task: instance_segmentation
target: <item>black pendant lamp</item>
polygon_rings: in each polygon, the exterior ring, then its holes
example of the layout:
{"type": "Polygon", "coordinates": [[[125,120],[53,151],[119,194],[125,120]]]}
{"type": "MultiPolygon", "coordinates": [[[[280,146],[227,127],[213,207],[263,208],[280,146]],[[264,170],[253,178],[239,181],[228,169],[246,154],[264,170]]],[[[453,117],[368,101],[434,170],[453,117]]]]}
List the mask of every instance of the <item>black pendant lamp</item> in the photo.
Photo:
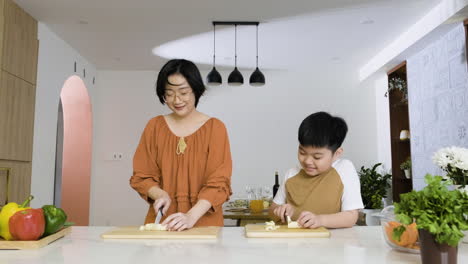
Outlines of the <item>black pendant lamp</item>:
{"type": "Polygon", "coordinates": [[[238,69],[237,68],[237,23],[235,26],[235,67],[233,71],[230,74],[228,78],[228,84],[232,86],[239,86],[243,84],[244,80],[242,75],[238,69]]]}
{"type": "Polygon", "coordinates": [[[256,67],[255,71],[251,74],[249,82],[250,82],[250,85],[255,86],[261,86],[265,85],[265,77],[258,67],[258,25],[257,23],[256,30],[256,67]]]}
{"type": "Polygon", "coordinates": [[[221,85],[222,81],[222,78],[219,72],[216,70],[215,65],[216,44],[216,39],[215,30],[216,26],[213,22],[213,28],[214,26],[213,33],[214,46],[213,51],[213,68],[207,76],[207,84],[211,86],[217,86],[221,85]]]}

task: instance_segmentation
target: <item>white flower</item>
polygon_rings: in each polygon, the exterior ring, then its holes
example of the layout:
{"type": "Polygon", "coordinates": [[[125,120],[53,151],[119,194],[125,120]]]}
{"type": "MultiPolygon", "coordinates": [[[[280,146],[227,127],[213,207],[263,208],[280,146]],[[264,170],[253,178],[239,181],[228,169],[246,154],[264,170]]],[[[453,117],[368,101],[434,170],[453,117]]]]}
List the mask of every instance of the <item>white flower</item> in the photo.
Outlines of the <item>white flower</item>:
{"type": "Polygon", "coordinates": [[[442,169],[447,172],[446,177],[453,179],[457,183],[463,183],[467,182],[466,177],[468,177],[468,149],[464,148],[456,147],[452,146],[452,147],[443,148],[439,150],[433,155],[432,159],[434,163],[442,169]]]}
{"type": "Polygon", "coordinates": [[[463,160],[465,161],[461,161],[454,166],[462,170],[467,170],[468,172],[468,160],[463,160]]]}
{"type": "Polygon", "coordinates": [[[449,147],[447,148],[443,148],[436,152],[433,157],[433,162],[440,167],[446,170],[447,164],[464,170],[468,169],[467,164],[468,166],[468,149],[456,147],[449,147]]]}
{"type": "Polygon", "coordinates": [[[462,170],[468,170],[468,149],[461,148],[457,148],[456,150],[455,148],[454,159],[455,162],[454,162],[453,166],[458,168],[462,170]]]}
{"type": "Polygon", "coordinates": [[[454,147],[450,147],[448,152],[449,158],[453,161],[449,164],[452,166],[463,170],[464,169],[466,168],[465,165],[466,162],[468,162],[468,150],[463,148],[454,147]]]}
{"type": "Polygon", "coordinates": [[[432,159],[435,164],[443,169],[446,169],[447,165],[451,162],[450,161],[448,154],[448,149],[450,148],[444,148],[442,149],[441,149],[434,154],[432,159]]]}

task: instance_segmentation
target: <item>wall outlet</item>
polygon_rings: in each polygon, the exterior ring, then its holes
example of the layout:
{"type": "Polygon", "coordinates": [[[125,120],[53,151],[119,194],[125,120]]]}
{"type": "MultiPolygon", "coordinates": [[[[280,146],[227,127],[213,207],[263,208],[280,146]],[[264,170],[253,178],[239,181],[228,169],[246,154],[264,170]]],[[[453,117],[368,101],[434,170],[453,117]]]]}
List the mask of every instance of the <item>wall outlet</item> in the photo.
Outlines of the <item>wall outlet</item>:
{"type": "Polygon", "coordinates": [[[123,153],[119,152],[114,152],[106,154],[104,160],[113,161],[119,161],[123,159],[123,153]]]}
{"type": "Polygon", "coordinates": [[[122,160],[123,154],[119,152],[114,152],[112,157],[114,161],[115,160],[122,160]]]}

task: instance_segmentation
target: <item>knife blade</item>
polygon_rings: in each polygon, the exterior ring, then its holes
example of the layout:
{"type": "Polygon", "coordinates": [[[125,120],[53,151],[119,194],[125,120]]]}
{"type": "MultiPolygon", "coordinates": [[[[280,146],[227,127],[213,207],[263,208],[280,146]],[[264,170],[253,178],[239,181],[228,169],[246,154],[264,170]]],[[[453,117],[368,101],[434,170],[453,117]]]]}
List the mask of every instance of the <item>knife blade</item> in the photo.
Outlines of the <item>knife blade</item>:
{"type": "Polygon", "coordinates": [[[158,211],[156,218],[155,217],[155,222],[153,223],[158,224],[159,224],[163,215],[162,210],[162,209],[161,207],[158,211]]]}

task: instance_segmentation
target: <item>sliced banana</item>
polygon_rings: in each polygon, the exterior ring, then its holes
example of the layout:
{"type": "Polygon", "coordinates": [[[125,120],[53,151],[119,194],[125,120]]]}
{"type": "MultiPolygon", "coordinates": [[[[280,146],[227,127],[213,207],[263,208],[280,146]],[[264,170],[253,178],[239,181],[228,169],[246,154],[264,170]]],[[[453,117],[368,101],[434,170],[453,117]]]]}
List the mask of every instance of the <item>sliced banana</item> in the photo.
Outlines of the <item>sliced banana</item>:
{"type": "Polygon", "coordinates": [[[144,231],[167,231],[166,225],[150,223],[142,226],[140,226],[139,230],[144,231]]]}
{"type": "Polygon", "coordinates": [[[297,222],[298,221],[292,221],[290,217],[291,216],[287,216],[288,228],[301,228],[297,222]]]}
{"type": "Polygon", "coordinates": [[[277,229],[281,226],[276,226],[274,221],[268,221],[270,222],[266,222],[265,225],[265,230],[268,231],[272,231],[277,229]]]}

